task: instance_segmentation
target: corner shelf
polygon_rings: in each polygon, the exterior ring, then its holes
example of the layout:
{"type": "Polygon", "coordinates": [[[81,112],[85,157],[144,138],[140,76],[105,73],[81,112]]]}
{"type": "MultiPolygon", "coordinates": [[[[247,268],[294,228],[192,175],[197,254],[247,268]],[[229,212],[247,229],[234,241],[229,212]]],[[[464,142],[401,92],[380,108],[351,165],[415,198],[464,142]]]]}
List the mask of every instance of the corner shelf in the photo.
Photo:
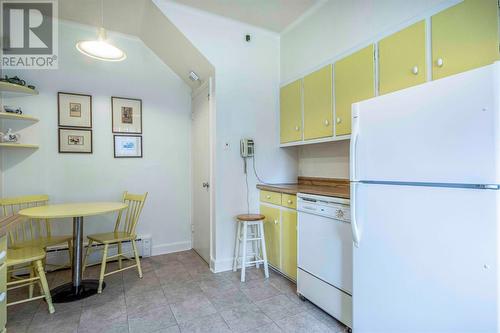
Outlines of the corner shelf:
{"type": "Polygon", "coordinates": [[[35,89],[28,88],[28,87],[3,81],[0,81],[0,91],[4,97],[16,97],[34,95],[38,95],[38,91],[35,89]]]}
{"type": "Polygon", "coordinates": [[[21,148],[38,149],[39,147],[40,146],[33,144],[27,144],[9,143],[0,143],[0,148],[4,147],[7,148],[21,148]]]}
{"type": "Polygon", "coordinates": [[[39,121],[39,119],[31,116],[16,114],[14,113],[0,112],[0,119],[19,120],[23,120],[37,122],[39,121]]]}

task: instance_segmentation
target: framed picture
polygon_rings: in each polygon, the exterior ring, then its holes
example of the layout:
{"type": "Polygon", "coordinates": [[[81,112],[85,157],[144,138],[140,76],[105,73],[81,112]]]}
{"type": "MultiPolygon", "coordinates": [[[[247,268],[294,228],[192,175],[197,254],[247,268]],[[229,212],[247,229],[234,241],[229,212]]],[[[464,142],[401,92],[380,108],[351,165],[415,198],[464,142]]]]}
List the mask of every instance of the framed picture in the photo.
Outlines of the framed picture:
{"type": "Polygon", "coordinates": [[[88,129],[73,129],[59,128],[59,153],[92,153],[92,130],[88,129]]]}
{"type": "Polygon", "coordinates": [[[111,97],[112,107],[112,133],[142,134],[142,100],[136,99],[117,97],[111,97]]]}
{"type": "Polygon", "coordinates": [[[136,135],[127,136],[123,135],[114,135],[114,158],[143,158],[142,147],[142,136],[136,135]]]}
{"type": "Polygon", "coordinates": [[[59,92],[58,95],[58,125],[64,127],[87,128],[92,128],[92,96],[80,94],[59,92]]]}

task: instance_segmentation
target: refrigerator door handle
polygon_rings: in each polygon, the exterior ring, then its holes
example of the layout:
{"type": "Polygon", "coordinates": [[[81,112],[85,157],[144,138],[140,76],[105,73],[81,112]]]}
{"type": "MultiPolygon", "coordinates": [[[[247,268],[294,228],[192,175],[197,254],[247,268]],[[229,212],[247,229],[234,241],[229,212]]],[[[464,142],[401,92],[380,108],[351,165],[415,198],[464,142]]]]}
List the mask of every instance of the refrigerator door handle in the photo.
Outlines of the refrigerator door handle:
{"type": "Polygon", "coordinates": [[[351,225],[353,242],[354,246],[358,248],[360,239],[359,238],[359,231],[357,226],[356,209],[356,187],[357,183],[351,182],[350,194],[350,198],[351,220],[351,225]]]}
{"type": "Polygon", "coordinates": [[[357,180],[356,173],[356,157],[357,153],[356,151],[359,133],[359,117],[358,106],[356,103],[352,105],[352,128],[351,132],[350,155],[350,178],[353,182],[357,180]]]}

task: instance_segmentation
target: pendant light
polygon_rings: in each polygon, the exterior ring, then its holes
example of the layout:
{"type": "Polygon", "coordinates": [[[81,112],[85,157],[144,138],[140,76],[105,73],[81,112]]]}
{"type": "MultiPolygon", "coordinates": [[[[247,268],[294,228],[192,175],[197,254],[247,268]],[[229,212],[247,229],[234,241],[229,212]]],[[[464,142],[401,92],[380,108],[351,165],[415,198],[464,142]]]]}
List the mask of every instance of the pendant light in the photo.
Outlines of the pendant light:
{"type": "Polygon", "coordinates": [[[89,41],[81,41],[76,44],[76,48],[83,54],[92,58],[105,61],[121,61],[126,59],[126,54],[120,49],[109,43],[107,40],[106,30],[104,28],[104,15],[103,0],[101,0],[101,26],[98,30],[98,39],[89,41]]]}

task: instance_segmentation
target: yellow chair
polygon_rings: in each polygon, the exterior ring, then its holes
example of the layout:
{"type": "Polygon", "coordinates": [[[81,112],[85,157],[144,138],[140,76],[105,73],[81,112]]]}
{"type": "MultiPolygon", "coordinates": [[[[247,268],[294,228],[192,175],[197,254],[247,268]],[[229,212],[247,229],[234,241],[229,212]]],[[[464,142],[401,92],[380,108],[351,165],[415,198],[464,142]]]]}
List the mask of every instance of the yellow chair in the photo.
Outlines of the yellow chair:
{"type": "MultiPolygon", "coordinates": [[[[68,254],[69,260],[67,265],[59,266],[47,264],[56,268],[71,267],[72,249],[72,235],[52,235],[50,221],[47,219],[26,219],[24,223],[20,223],[8,232],[9,248],[20,249],[27,247],[38,247],[45,250],[50,246],[60,245],[66,243],[68,247],[68,254]]],[[[3,216],[10,216],[16,214],[21,209],[45,205],[48,203],[49,199],[48,195],[31,195],[29,196],[24,196],[0,199],[0,205],[3,211],[3,216]]]]}
{"type": "Polygon", "coordinates": [[[29,278],[19,278],[13,281],[7,282],[7,291],[27,286],[30,286],[30,293],[28,298],[13,302],[7,303],[7,306],[45,298],[50,313],[54,313],[54,309],[49,289],[44,270],[43,262],[46,256],[45,252],[42,248],[36,247],[26,247],[19,249],[8,249],[6,262],[7,270],[7,274],[11,274],[16,271],[27,268],[32,272],[29,278]],[[33,297],[32,287],[38,282],[42,295],[33,297]]]}
{"type": "Polygon", "coordinates": [[[104,245],[99,282],[98,293],[102,293],[102,286],[105,276],[120,272],[137,266],[139,277],[142,278],[142,273],[139,256],[136,244],[136,235],[135,230],[148,193],[142,195],[138,194],[131,194],[125,191],[123,197],[123,202],[129,205],[127,208],[119,213],[115,225],[113,232],[88,235],[89,241],[84,260],[83,267],[85,271],[88,257],[91,253],[95,251],[91,246],[95,243],[104,245]],[[130,261],[134,258],[125,256],[122,250],[122,243],[129,241],[132,243],[134,257],[136,264],[123,268],[122,263],[122,258],[130,261]],[[106,273],[106,264],[108,260],[118,258],[119,268],[120,269],[106,273]],[[108,256],[109,245],[117,245],[117,254],[112,256],[108,256]],[[123,214],[126,217],[122,220],[123,214]]]}

